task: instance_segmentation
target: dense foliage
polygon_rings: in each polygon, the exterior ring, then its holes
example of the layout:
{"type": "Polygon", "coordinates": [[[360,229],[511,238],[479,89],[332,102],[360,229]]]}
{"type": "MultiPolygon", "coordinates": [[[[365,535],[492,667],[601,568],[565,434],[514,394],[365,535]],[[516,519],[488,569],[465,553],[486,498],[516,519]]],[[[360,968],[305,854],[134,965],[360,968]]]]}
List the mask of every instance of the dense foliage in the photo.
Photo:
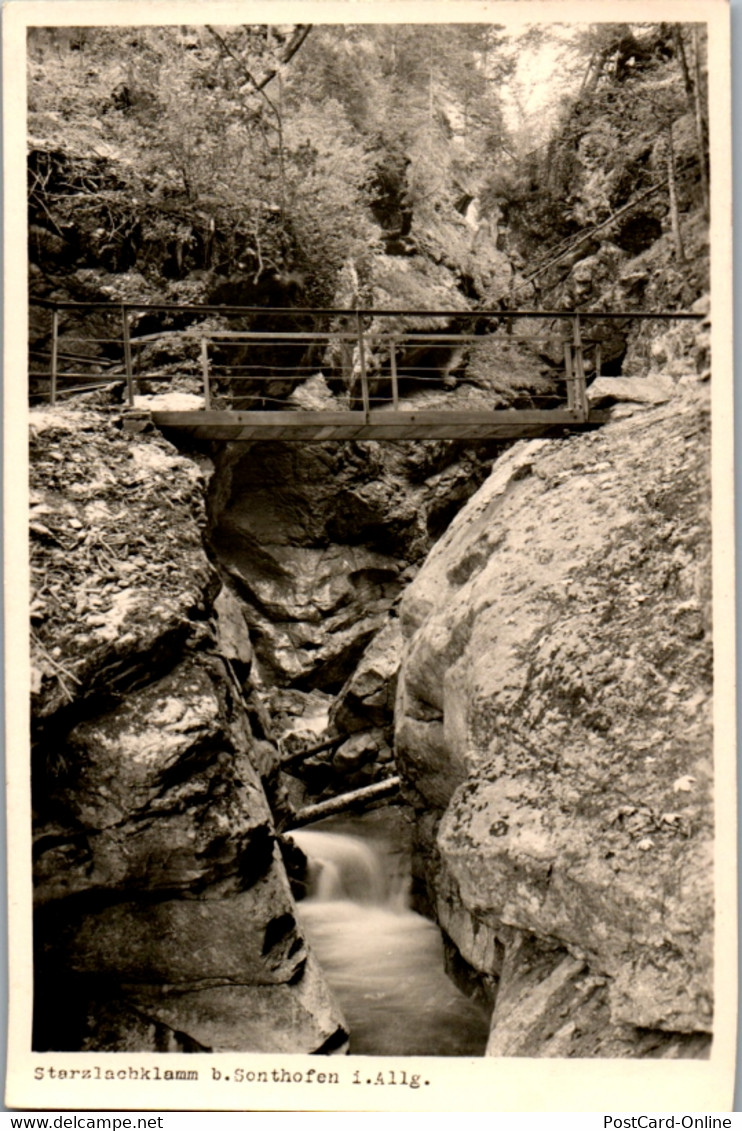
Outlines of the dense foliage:
{"type": "MultiPolygon", "coordinates": [[[[488,286],[470,231],[488,224],[487,237],[529,274],[561,244],[606,222],[644,192],[647,205],[623,215],[603,234],[634,254],[672,228],[679,259],[684,254],[679,213],[707,207],[705,49],[703,32],[693,25],[599,25],[592,27],[525,28],[511,34],[493,25],[350,25],[312,26],[34,28],[29,31],[30,235],[33,286],[37,294],[52,294],[62,278],[73,297],[170,298],[317,303],[336,299],[349,272],[355,296],[363,295],[384,257],[416,257],[451,270],[466,300],[485,298],[488,286]],[[534,59],[534,75],[548,51],[556,52],[556,109],[519,110],[514,88],[526,57],[534,59]],[[468,229],[462,220],[474,201],[478,210],[468,229]]],[[[398,273],[397,287],[414,292],[419,283],[398,273]]]]}
{"type": "Polygon", "coordinates": [[[708,209],[708,140],[705,37],[699,25],[648,25],[598,24],[560,41],[559,71],[571,80],[545,133],[535,141],[533,131],[521,131],[528,150],[515,148],[515,155],[488,172],[484,198],[505,208],[522,251],[552,245],[607,221],[623,207],[646,192],[649,204],[606,233],[632,252],[643,250],[659,233],[666,218],[674,227],[678,210],[708,209]],[[666,188],[670,162],[675,176],[676,200],[666,188]],[[636,229],[637,216],[643,216],[646,239],[636,229]],[[625,242],[620,238],[626,222],[630,225],[625,242]],[[648,215],[657,222],[647,225],[648,215]]]}
{"type": "Polygon", "coordinates": [[[184,280],[195,271],[246,275],[258,286],[264,276],[290,268],[305,273],[318,297],[332,294],[341,265],[349,259],[362,261],[381,246],[382,232],[402,228],[411,210],[432,211],[462,195],[462,184],[501,125],[493,84],[471,61],[473,52],[484,56],[495,33],[490,27],[464,27],[451,29],[384,26],[360,28],[168,28],[34,29],[30,38],[29,120],[32,143],[30,178],[32,236],[50,258],[120,272],[135,268],[146,276],[184,280]],[[293,55],[286,49],[301,40],[293,55]]]}

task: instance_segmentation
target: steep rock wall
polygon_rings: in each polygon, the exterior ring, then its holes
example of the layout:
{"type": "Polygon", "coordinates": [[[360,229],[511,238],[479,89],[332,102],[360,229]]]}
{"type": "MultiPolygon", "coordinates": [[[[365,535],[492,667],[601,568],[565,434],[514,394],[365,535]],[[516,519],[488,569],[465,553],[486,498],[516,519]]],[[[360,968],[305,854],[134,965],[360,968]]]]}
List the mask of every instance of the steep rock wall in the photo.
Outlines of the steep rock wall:
{"type": "Polygon", "coordinates": [[[41,1049],[318,1052],[344,1048],[345,1026],[296,922],[295,910],[264,788],[271,786],[276,757],[243,695],[252,659],[248,635],[234,596],[224,589],[203,550],[205,471],[157,435],[128,436],[116,405],[95,407],[88,402],[32,412],[32,642],[36,1009],[34,1047],[41,1049]]]}
{"type": "Polygon", "coordinates": [[[209,498],[211,546],[242,599],[260,671],[267,685],[338,691],[373,637],[383,628],[410,575],[410,567],[420,561],[453,515],[485,478],[498,447],[487,443],[468,453],[455,443],[433,442],[399,444],[360,443],[224,445],[218,455],[209,498]]]}
{"type": "Polygon", "coordinates": [[[400,613],[406,643],[397,696],[396,753],[409,796],[418,811],[418,875],[425,899],[449,938],[453,969],[479,983],[495,1002],[490,1055],[584,1056],[703,1055],[711,1028],[712,888],[709,422],[707,387],[695,374],[682,378],[670,403],[639,411],[596,432],[566,440],[521,442],[498,461],[490,478],[456,518],[402,598],[400,613]]]}

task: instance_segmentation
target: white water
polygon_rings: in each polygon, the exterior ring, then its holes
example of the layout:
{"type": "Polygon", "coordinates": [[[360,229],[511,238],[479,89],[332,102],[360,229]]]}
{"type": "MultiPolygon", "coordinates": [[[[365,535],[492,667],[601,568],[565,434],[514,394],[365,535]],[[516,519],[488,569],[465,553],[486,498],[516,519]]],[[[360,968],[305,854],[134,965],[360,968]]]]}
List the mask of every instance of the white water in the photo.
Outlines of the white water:
{"type": "Polygon", "coordinates": [[[383,809],[352,820],[323,821],[321,828],[299,830],[290,834],[309,858],[309,896],[298,904],[303,927],[345,1014],[351,1032],[350,1053],[370,1055],[422,1055],[481,1056],[485,1050],[488,1028],[487,1011],[464,996],[446,976],[443,966],[443,949],[438,927],[407,907],[409,880],[407,860],[400,848],[393,824],[400,819],[392,806],[385,817],[383,809]]]}

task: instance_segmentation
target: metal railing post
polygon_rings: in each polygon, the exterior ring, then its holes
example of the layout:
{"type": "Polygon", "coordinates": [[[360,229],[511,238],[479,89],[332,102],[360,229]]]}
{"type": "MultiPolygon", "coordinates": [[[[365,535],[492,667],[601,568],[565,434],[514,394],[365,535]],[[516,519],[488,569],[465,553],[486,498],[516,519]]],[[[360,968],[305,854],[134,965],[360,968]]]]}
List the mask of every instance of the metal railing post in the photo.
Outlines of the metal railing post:
{"type": "Polygon", "coordinates": [[[357,333],[358,339],[362,402],[366,423],[369,423],[370,403],[369,391],[366,368],[365,349],[365,345],[363,333],[362,321],[360,313],[356,312],[357,333]]]}
{"type": "Polygon", "coordinates": [[[584,420],[588,418],[588,410],[583,349],[580,320],[579,314],[574,314],[574,336],[573,340],[574,350],[575,390],[576,407],[584,420]]]}
{"type": "Polygon", "coordinates": [[[399,406],[398,381],[396,351],[396,337],[390,336],[390,363],[391,383],[393,408],[397,410],[399,406]]]}
{"type": "Polygon", "coordinates": [[[208,339],[205,337],[201,337],[201,362],[204,392],[204,410],[211,410],[211,401],[210,380],[208,350],[208,339]]]}
{"type": "Polygon", "coordinates": [[[124,303],[121,308],[123,345],[127,392],[127,402],[129,407],[133,407],[134,401],[134,390],[133,377],[132,356],[130,339],[129,314],[128,309],[124,303]]]}
{"type": "Polygon", "coordinates": [[[595,346],[595,358],[594,362],[595,376],[596,380],[601,377],[602,363],[602,346],[598,341],[595,346]]]}
{"type": "Polygon", "coordinates": [[[574,378],[572,362],[572,344],[568,341],[564,341],[564,358],[565,374],[567,389],[567,408],[571,410],[575,408],[575,397],[574,378]]]}
{"type": "Polygon", "coordinates": [[[58,308],[54,306],[52,314],[52,338],[51,361],[50,388],[50,402],[53,406],[56,402],[57,396],[58,360],[58,347],[59,313],[58,308]]]}

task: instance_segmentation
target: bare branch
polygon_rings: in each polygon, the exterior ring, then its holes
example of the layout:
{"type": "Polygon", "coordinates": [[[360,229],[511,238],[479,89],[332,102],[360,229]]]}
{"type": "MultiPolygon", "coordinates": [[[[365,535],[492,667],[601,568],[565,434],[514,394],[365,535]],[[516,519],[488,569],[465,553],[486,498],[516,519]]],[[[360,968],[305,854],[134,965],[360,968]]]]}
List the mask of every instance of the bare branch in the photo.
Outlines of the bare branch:
{"type": "MultiPolygon", "coordinates": [[[[313,25],[310,24],[306,25],[297,25],[293,36],[280,58],[280,65],[284,65],[288,63],[298,51],[306,39],[313,25]]],[[[275,77],[278,72],[278,66],[269,71],[256,85],[256,89],[262,91],[265,86],[275,77]]]]}
{"type": "MultiPolygon", "coordinates": [[[[238,66],[245,77],[255,90],[265,101],[275,115],[278,138],[278,148],[281,194],[281,213],[283,218],[285,214],[286,183],[283,132],[283,122],[280,110],[265,92],[263,88],[272,76],[277,73],[277,67],[270,76],[259,84],[240,58],[234,53],[221,35],[211,25],[205,25],[207,29],[227,54],[238,66]]],[[[286,50],[291,50],[290,58],[297,51],[311,28],[309,24],[305,34],[295,43],[296,35],[286,50]]]]}
{"type": "MultiPolygon", "coordinates": [[[[261,84],[257,81],[241,59],[235,54],[221,35],[211,25],[205,25],[206,29],[217,41],[223,50],[236,64],[245,78],[257,93],[264,99],[275,115],[278,123],[278,129],[281,129],[281,121],[278,109],[262,88],[270,80],[264,80],[261,84]]],[[[275,69],[270,77],[276,74],[275,69]]]]}

